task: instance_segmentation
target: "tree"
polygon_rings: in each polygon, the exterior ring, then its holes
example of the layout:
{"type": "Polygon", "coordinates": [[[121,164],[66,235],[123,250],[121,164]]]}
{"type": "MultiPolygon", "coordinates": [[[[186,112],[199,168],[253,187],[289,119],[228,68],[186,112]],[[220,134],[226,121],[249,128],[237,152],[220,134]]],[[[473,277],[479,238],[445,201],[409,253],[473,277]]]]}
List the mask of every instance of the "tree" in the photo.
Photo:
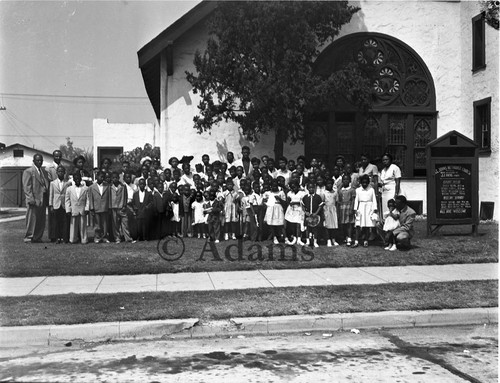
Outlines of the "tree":
{"type": "Polygon", "coordinates": [[[70,137],[66,137],[66,145],[59,145],[59,149],[62,153],[62,157],[67,159],[72,160],[81,155],[85,158],[84,170],[85,168],[88,172],[92,174],[93,164],[93,152],[90,147],[86,149],[78,148],[73,146],[73,141],[71,141],[70,137]]]}
{"type": "Polygon", "coordinates": [[[186,72],[187,79],[193,87],[193,91],[200,94],[201,100],[198,106],[200,114],[194,118],[194,126],[200,134],[210,130],[222,121],[234,121],[241,127],[243,135],[250,141],[258,142],[260,135],[274,131],[275,135],[274,153],[276,157],[282,155],[284,142],[296,143],[304,141],[304,123],[308,113],[334,106],[342,99],[361,108],[367,108],[370,102],[371,89],[369,80],[355,64],[351,64],[325,78],[314,72],[314,61],[320,53],[320,49],[338,35],[342,26],[350,21],[359,8],[350,6],[346,1],[300,2],[250,1],[246,2],[221,2],[208,22],[210,36],[204,53],[196,52],[194,62],[197,74],[186,72]]]}
{"type": "Polygon", "coordinates": [[[130,169],[135,173],[139,172],[141,166],[140,164],[140,160],[148,155],[151,159],[156,158],[160,158],[160,147],[153,147],[151,144],[147,143],[144,146],[144,148],[138,147],[130,151],[125,152],[120,156],[119,161],[121,162],[125,161],[129,161],[130,165],[130,169]]]}

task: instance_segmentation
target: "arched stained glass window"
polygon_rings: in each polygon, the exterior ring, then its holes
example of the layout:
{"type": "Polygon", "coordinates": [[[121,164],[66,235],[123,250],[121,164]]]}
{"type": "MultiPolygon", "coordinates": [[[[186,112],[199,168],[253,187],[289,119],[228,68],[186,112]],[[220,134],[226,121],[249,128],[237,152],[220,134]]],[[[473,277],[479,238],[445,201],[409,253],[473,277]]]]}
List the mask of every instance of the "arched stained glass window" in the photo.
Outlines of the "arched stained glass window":
{"type": "Polygon", "coordinates": [[[349,64],[356,63],[359,67],[370,79],[372,90],[372,107],[369,113],[362,113],[346,101],[328,111],[328,118],[323,122],[326,126],[326,141],[330,144],[316,148],[310,144],[308,130],[306,130],[306,155],[319,155],[330,160],[338,154],[346,154],[351,158],[359,159],[360,153],[369,152],[376,161],[386,151],[392,153],[397,164],[401,167],[404,177],[412,177],[425,176],[425,145],[436,137],[436,105],[434,84],[428,68],[418,54],[404,42],[390,36],[378,33],[364,32],[345,36],[335,41],[322,52],[316,61],[315,69],[316,73],[327,76],[349,64]],[[346,114],[352,115],[348,122],[345,118],[346,114]],[[353,138],[346,141],[346,137],[353,138]]]}

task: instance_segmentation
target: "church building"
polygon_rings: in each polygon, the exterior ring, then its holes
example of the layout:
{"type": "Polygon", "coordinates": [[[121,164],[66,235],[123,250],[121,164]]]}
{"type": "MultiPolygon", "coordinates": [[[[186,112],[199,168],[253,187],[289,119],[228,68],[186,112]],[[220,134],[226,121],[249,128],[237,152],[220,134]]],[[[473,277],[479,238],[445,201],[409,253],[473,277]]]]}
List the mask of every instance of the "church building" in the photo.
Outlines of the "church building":
{"type": "MultiPolygon", "coordinates": [[[[371,77],[375,101],[369,113],[362,113],[347,105],[326,111],[321,109],[306,123],[305,143],[293,145],[285,144],[284,155],[292,159],[302,154],[308,157],[320,157],[330,165],[338,154],[344,155],[349,162],[359,161],[361,154],[367,152],[375,159],[386,151],[390,152],[403,173],[402,184],[410,201],[421,201],[424,214],[426,205],[426,144],[454,129],[479,144],[479,201],[496,201],[498,196],[499,61],[499,31],[484,21],[479,2],[454,0],[444,1],[367,1],[349,2],[361,8],[333,41],[323,48],[315,63],[315,70],[326,75],[353,61],[364,67],[371,77]]],[[[195,72],[193,60],[196,51],[204,52],[208,36],[206,21],[217,7],[217,1],[202,1],[138,51],[139,63],[147,93],[159,123],[159,141],[164,165],[171,156],[195,155],[196,160],[206,153],[212,160],[223,159],[229,150],[238,157],[244,144],[250,146],[252,156],[273,155],[274,135],[264,136],[255,144],[246,141],[235,123],[222,123],[209,133],[198,134],[193,127],[193,117],[197,115],[199,99],[186,79],[186,71],[195,72]]],[[[495,212],[495,220],[499,218],[498,207],[495,212]]]]}

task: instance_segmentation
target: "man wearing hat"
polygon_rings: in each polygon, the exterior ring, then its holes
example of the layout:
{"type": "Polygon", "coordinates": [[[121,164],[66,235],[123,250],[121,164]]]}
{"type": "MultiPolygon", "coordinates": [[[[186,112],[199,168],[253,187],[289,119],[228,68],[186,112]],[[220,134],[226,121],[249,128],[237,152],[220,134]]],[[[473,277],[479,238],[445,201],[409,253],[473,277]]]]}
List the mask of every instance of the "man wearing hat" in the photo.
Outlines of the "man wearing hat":
{"type": "Polygon", "coordinates": [[[46,208],[48,200],[49,180],[48,173],[42,168],[43,158],[42,154],[36,153],[33,157],[33,165],[24,171],[22,179],[24,193],[25,193],[27,209],[26,216],[26,232],[24,240],[25,243],[31,242],[36,243],[42,242],[42,237],[45,229],[46,213],[46,208]]]}

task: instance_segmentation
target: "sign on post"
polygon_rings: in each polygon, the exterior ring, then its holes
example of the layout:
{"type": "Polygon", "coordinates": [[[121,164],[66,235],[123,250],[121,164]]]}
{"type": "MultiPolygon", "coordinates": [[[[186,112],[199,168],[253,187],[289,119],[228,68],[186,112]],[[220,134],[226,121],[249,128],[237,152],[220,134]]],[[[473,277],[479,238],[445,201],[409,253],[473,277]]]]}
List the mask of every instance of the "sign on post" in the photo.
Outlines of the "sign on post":
{"type": "Polygon", "coordinates": [[[471,224],[473,234],[477,235],[477,226],[479,222],[478,211],[478,170],[477,143],[455,131],[451,131],[429,143],[426,148],[427,156],[427,235],[435,234],[443,225],[471,224]]]}

